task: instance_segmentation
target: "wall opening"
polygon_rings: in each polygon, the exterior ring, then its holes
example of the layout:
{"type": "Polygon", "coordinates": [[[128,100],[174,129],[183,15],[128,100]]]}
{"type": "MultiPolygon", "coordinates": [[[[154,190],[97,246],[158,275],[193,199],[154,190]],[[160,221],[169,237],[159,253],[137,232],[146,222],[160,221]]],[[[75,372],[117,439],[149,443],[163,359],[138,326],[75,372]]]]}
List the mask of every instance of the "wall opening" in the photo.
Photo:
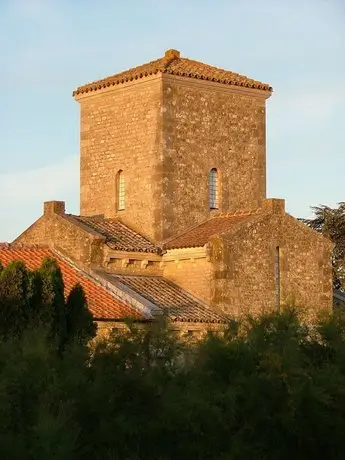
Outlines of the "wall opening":
{"type": "Polygon", "coordinates": [[[280,295],[281,276],[280,263],[280,249],[278,245],[275,250],[275,260],[274,264],[275,270],[275,287],[276,303],[276,307],[277,311],[280,311],[280,304],[281,300],[280,295]]]}
{"type": "Polygon", "coordinates": [[[117,198],[117,209],[118,211],[126,209],[125,208],[125,179],[124,174],[122,170],[119,170],[117,174],[116,180],[116,184],[117,194],[116,192],[117,198]]]}
{"type": "Polygon", "coordinates": [[[219,207],[219,191],[218,176],[218,172],[216,168],[212,168],[209,173],[209,207],[211,210],[214,209],[218,209],[219,207]]]}

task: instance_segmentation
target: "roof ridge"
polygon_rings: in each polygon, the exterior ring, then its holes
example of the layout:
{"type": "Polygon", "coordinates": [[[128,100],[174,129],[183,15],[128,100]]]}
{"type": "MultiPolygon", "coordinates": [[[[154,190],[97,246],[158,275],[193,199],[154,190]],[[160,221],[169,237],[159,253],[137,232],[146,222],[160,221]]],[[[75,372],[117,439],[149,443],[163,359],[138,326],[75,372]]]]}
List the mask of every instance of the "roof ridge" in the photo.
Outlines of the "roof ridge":
{"type": "Polygon", "coordinates": [[[49,244],[43,243],[0,243],[0,247],[12,248],[21,249],[51,249],[51,247],[49,244]]]}
{"type": "Polygon", "coordinates": [[[142,274],[134,274],[124,273],[126,274],[120,273],[114,273],[109,271],[109,272],[106,271],[104,272],[114,277],[118,277],[135,278],[162,278],[167,279],[162,275],[156,275],[150,274],[146,275],[142,274]]]}
{"type": "Polygon", "coordinates": [[[257,209],[249,210],[238,210],[231,212],[223,212],[215,213],[210,217],[213,218],[221,218],[232,217],[245,216],[249,215],[256,214],[260,213],[262,210],[262,208],[255,208],[257,209]]]}
{"type": "Polygon", "coordinates": [[[233,71],[187,58],[180,57],[180,52],[176,50],[167,50],[164,56],[144,64],[136,66],[101,79],[90,82],[78,87],[73,93],[73,96],[103,89],[135,80],[159,73],[165,73],[173,75],[216,82],[224,84],[266,91],[272,91],[272,88],[267,84],[233,71]]]}

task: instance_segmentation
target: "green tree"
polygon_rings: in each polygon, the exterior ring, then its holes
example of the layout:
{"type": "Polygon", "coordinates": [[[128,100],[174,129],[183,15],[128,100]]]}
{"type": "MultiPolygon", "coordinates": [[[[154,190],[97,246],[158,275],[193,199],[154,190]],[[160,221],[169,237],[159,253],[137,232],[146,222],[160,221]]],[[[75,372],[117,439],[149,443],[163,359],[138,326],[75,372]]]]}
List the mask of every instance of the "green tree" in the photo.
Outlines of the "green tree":
{"type": "Polygon", "coordinates": [[[72,289],[67,297],[66,306],[66,320],[67,336],[66,344],[70,344],[76,342],[84,345],[92,338],[96,335],[97,328],[92,316],[92,315],[88,309],[85,295],[82,287],[78,282],[72,289]]]}
{"type": "Polygon", "coordinates": [[[20,337],[26,329],[31,329],[42,326],[49,332],[48,337],[57,344],[61,352],[67,344],[71,344],[76,341],[81,344],[85,344],[96,334],[96,327],[88,310],[85,296],[81,286],[77,285],[72,289],[66,301],[64,295],[64,285],[61,272],[55,260],[47,258],[43,262],[39,270],[33,271],[28,270],[23,262],[13,262],[7,265],[0,273],[0,333],[3,338],[20,337]]]}
{"type": "Polygon", "coordinates": [[[20,335],[22,330],[27,326],[30,306],[29,303],[29,287],[30,283],[29,274],[23,262],[13,262],[0,272],[0,330],[3,337],[6,337],[14,335],[16,336],[20,335]]]}
{"type": "Polygon", "coordinates": [[[64,285],[61,271],[55,260],[47,257],[43,262],[39,270],[39,272],[42,277],[42,299],[45,306],[46,317],[44,318],[44,322],[50,325],[51,333],[51,337],[58,340],[59,345],[62,345],[67,339],[67,325],[64,292],[64,285]]]}
{"type": "Polygon", "coordinates": [[[191,344],[179,339],[166,321],[143,324],[128,323],[127,330],[122,327],[91,350],[75,342],[59,357],[52,343],[46,342],[45,331],[38,329],[25,332],[22,337],[0,342],[0,450],[4,458],[42,459],[47,458],[76,459],[80,458],[111,459],[225,459],[245,460],[255,458],[274,460],[321,458],[344,459],[343,436],[345,428],[345,319],[341,315],[323,319],[317,325],[302,324],[293,308],[281,312],[231,323],[225,334],[213,335],[198,343],[191,344]]]}
{"type": "Polygon", "coordinates": [[[332,257],[333,273],[333,281],[334,287],[345,291],[345,202],[340,202],[336,208],[332,208],[322,205],[312,208],[316,217],[309,219],[301,219],[305,224],[326,236],[334,243],[333,258],[332,257]]]}
{"type": "Polygon", "coordinates": [[[77,394],[86,384],[87,368],[85,364],[86,356],[77,351],[73,350],[62,359],[58,358],[54,347],[50,346],[46,339],[46,329],[27,330],[20,338],[11,338],[6,341],[0,342],[0,425],[0,444],[1,458],[8,459],[25,459],[29,460],[52,459],[70,460],[78,458],[78,441],[80,430],[75,410],[75,406],[78,399],[77,394]]]}

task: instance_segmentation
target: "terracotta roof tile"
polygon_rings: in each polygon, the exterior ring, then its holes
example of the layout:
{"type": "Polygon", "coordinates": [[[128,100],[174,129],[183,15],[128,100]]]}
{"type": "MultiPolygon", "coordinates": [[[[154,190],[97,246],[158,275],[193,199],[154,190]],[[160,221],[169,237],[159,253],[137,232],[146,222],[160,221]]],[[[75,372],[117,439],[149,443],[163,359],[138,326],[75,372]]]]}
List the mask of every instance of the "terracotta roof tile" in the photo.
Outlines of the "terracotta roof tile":
{"type": "Polygon", "coordinates": [[[84,290],[88,302],[88,306],[95,319],[119,319],[127,317],[142,318],[136,310],[117,299],[105,288],[82,271],[73,266],[55,253],[50,248],[41,246],[14,245],[0,244],[0,260],[4,266],[15,260],[22,260],[31,271],[39,268],[46,257],[54,258],[57,262],[61,270],[65,287],[65,294],[67,295],[76,283],[80,283],[84,290]]]}
{"type": "Polygon", "coordinates": [[[130,69],[117,74],[79,87],[73,92],[73,96],[94,91],[112,86],[139,79],[151,75],[162,73],[184,77],[212,81],[228,85],[252,88],[267,91],[273,90],[269,85],[255,80],[231,71],[222,69],[189,59],[180,57],[180,53],[175,50],[167,50],[165,56],[145,64],[130,69]]]}
{"type": "Polygon", "coordinates": [[[163,247],[165,249],[173,249],[193,247],[202,247],[208,242],[211,237],[229,230],[235,225],[248,219],[257,213],[259,211],[247,212],[242,212],[225,214],[216,216],[194,227],[187,230],[183,233],[164,242],[163,247]]]}
{"type": "Polygon", "coordinates": [[[106,243],[110,248],[125,251],[157,253],[161,250],[154,245],[151,241],[126,225],[119,218],[108,219],[98,216],[93,216],[87,217],[71,215],[66,215],[66,218],[83,225],[83,226],[96,232],[106,238],[106,243]]]}
{"type": "Polygon", "coordinates": [[[125,285],[163,310],[173,321],[190,322],[221,323],[227,323],[226,318],[213,310],[206,304],[193,296],[172,282],[162,277],[154,276],[111,275],[107,274],[106,278],[115,284],[119,282],[125,285]]]}

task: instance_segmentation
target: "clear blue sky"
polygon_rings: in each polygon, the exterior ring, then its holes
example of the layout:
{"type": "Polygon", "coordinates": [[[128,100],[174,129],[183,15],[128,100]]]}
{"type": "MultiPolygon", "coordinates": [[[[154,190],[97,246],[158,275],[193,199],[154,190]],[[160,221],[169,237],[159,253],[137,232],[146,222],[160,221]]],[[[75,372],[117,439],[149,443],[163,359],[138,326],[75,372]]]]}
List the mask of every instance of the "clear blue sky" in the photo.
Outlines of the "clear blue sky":
{"type": "Polygon", "coordinates": [[[333,205],[345,198],[345,0],[340,0],[216,0],[118,0],[0,0],[0,55],[1,61],[0,86],[2,90],[0,108],[0,241],[11,241],[41,215],[44,200],[65,200],[68,212],[79,213],[79,107],[70,94],[77,86],[159,57],[169,48],[179,49],[182,55],[243,74],[271,84],[275,90],[267,108],[267,174],[268,197],[285,197],[288,212],[296,216],[310,216],[310,206],[321,203],[333,205]]]}

